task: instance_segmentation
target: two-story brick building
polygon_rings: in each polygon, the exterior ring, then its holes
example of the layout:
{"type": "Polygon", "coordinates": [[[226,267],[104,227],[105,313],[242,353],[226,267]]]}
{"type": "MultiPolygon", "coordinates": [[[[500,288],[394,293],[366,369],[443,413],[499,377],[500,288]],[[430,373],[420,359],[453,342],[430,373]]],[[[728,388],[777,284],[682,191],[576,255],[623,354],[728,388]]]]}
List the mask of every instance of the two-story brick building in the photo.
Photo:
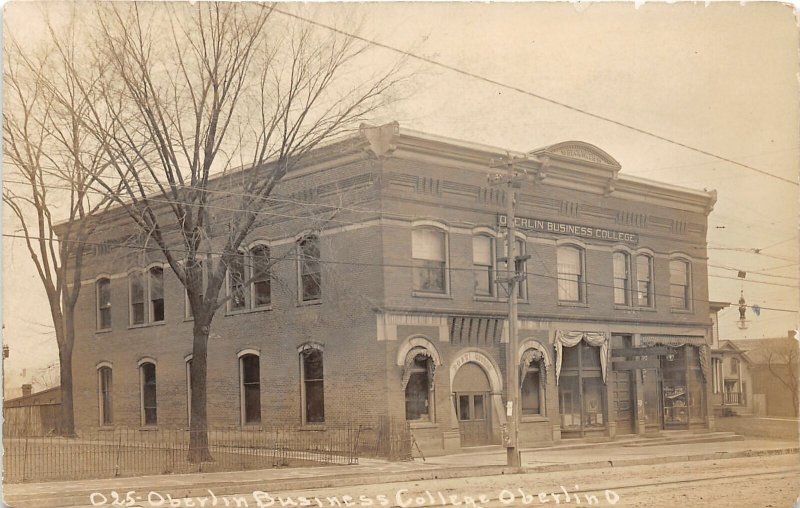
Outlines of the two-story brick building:
{"type": "MultiPolygon", "coordinates": [[[[502,149],[411,132],[389,123],[319,148],[301,167],[288,174],[249,239],[241,263],[231,267],[227,291],[234,296],[214,319],[209,344],[208,375],[209,422],[213,426],[303,425],[311,428],[343,422],[369,422],[382,415],[408,419],[418,443],[430,450],[499,442],[505,420],[507,307],[503,288],[496,283],[503,253],[506,192],[487,183],[489,161],[507,153],[502,149]],[[312,223],[300,213],[311,203],[333,211],[312,223]],[[268,271],[266,259],[279,259],[268,271]]],[[[713,427],[708,365],[710,333],[706,262],[706,228],[716,195],[626,176],[611,155],[583,142],[566,142],[532,151],[519,167],[530,175],[518,193],[518,247],[528,256],[519,290],[519,348],[513,368],[520,368],[523,445],[583,436],[608,436],[665,429],[713,427]]],[[[98,246],[87,253],[74,356],[76,424],[79,428],[120,426],[156,428],[187,427],[191,323],[183,288],[156,252],[119,247],[133,230],[120,212],[104,217],[98,246]]],[[[222,176],[212,184],[226,190],[222,176]]]]}

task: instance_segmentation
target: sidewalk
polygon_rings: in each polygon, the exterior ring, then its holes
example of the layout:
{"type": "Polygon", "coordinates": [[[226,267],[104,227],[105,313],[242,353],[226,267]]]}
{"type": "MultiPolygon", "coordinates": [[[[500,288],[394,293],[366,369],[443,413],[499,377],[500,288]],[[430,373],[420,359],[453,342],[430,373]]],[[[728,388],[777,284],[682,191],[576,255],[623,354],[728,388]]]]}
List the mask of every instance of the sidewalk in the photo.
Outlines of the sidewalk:
{"type": "Polygon", "coordinates": [[[143,500],[151,490],[173,498],[207,496],[211,490],[216,496],[238,494],[258,490],[274,492],[301,489],[318,489],[336,486],[348,486],[387,482],[397,482],[531,472],[551,472],[651,464],[770,455],[795,454],[800,451],[796,442],[756,439],[747,439],[737,441],[689,443],[672,442],[641,446],[622,443],[601,443],[576,447],[569,444],[547,448],[522,450],[523,471],[515,471],[505,467],[505,448],[494,447],[474,453],[462,453],[406,462],[390,462],[372,459],[361,459],[359,465],[276,469],[215,473],[205,473],[59,482],[12,484],[4,486],[5,504],[16,508],[90,505],[90,494],[97,492],[109,496],[111,491],[119,492],[123,500],[127,491],[135,491],[143,500]]]}

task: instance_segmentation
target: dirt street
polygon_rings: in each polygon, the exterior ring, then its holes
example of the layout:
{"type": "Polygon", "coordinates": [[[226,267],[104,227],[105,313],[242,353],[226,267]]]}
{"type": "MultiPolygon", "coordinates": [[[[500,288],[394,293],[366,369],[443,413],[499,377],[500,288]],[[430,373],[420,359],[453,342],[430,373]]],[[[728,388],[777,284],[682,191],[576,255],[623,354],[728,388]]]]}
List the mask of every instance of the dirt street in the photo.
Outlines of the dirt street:
{"type": "Polygon", "coordinates": [[[244,494],[250,506],[389,506],[416,507],[449,506],[478,507],[560,505],[581,506],[670,507],[792,507],[800,492],[800,465],[797,455],[735,459],[566,472],[468,478],[463,479],[420,481],[412,484],[388,483],[356,487],[321,489],[310,491],[250,493],[244,494]]]}

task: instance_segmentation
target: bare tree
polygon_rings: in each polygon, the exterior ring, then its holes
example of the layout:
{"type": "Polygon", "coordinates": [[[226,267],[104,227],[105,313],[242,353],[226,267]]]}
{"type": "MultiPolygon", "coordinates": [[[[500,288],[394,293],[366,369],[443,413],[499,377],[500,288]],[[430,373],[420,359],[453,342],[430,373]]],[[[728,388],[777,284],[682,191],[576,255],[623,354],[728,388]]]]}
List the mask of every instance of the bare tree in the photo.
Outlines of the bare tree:
{"type": "Polygon", "coordinates": [[[795,415],[800,414],[799,410],[800,406],[800,385],[798,382],[798,372],[800,369],[800,348],[796,339],[790,338],[780,339],[780,345],[770,345],[766,353],[767,366],[770,374],[780,382],[786,389],[790,395],[794,410],[795,415]]]}
{"type": "MultiPolygon", "coordinates": [[[[195,462],[213,460],[209,452],[206,385],[208,340],[214,313],[232,297],[223,290],[229,267],[241,262],[240,247],[251,232],[260,213],[274,204],[270,197],[283,177],[324,141],[353,130],[386,102],[399,80],[400,61],[388,63],[382,70],[368,73],[363,57],[369,48],[356,39],[333,31],[320,31],[279,11],[275,5],[201,2],[194,4],[112,4],[102,6],[98,19],[96,65],[108,64],[110,71],[102,83],[87,83],[76,70],[75,80],[83,80],[85,96],[100,96],[84,119],[118,176],[98,181],[140,229],[146,241],[154,244],[186,289],[193,319],[189,461],[195,462]],[[123,192],[116,193],[117,182],[122,182],[123,192]]],[[[310,205],[299,212],[306,217],[320,217],[319,210],[310,205]]]]}
{"type": "MultiPolygon", "coordinates": [[[[103,161],[103,153],[95,138],[82,124],[82,117],[88,113],[91,97],[82,92],[65,68],[65,61],[54,51],[55,45],[46,44],[38,48],[24,47],[15,40],[6,26],[5,46],[3,134],[5,161],[4,202],[17,220],[19,228],[13,235],[24,241],[46,293],[59,354],[61,402],[61,433],[69,437],[75,434],[73,408],[72,355],[75,339],[74,313],[81,287],[80,283],[85,245],[95,229],[94,217],[108,208],[113,201],[107,196],[93,192],[92,186],[108,167],[103,161]]],[[[84,79],[91,81],[96,75],[84,74],[84,79]]],[[[67,27],[65,38],[70,38],[71,30],[67,27]]],[[[75,54],[67,54],[70,59],[75,60],[75,54]]]]}

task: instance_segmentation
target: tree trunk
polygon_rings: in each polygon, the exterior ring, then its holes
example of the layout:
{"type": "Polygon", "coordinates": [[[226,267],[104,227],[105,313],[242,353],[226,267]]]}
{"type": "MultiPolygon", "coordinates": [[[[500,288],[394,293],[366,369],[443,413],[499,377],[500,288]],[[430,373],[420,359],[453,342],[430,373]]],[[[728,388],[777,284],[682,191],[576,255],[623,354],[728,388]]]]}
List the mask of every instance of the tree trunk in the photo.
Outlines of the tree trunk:
{"type": "Polygon", "coordinates": [[[76,437],[74,422],[73,397],[72,355],[73,342],[71,340],[74,335],[74,331],[67,331],[67,341],[59,347],[60,375],[61,405],[60,425],[59,434],[66,437],[76,437]]]}
{"type": "Polygon", "coordinates": [[[187,460],[191,463],[209,462],[214,460],[209,450],[207,410],[207,396],[206,392],[207,380],[207,351],[209,331],[208,319],[202,319],[206,316],[195,316],[193,331],[193,350],[191,368],[191,403],[189,448],[187,460]]]}

